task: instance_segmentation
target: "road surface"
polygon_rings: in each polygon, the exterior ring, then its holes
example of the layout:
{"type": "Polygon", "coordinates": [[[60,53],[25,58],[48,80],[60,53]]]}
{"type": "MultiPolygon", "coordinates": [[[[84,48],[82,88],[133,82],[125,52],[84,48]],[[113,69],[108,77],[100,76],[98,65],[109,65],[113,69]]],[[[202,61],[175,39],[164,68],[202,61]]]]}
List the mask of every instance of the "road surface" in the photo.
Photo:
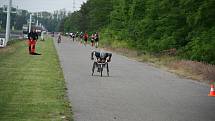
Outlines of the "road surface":
{"type": "Polygon", "coordinates": [[[117,54],[113,53],[112,61],[110,64],[110,77],[105,77],[95,76],[91,76],[92,61],[90,59],[90,54],[93,49],[89,45],[85,47],[76,42],[72,42],[71,40],[64,38],[60,44],[55,43],[65,77],[68,90],[68,96],[71,103],[75,121],[215,121],[215,97],[207,97],[210,89],[208,85],[201,84],[191,80],[181,78],[173,74],[151,66],[145,63],[138,62],[117,54]]]}

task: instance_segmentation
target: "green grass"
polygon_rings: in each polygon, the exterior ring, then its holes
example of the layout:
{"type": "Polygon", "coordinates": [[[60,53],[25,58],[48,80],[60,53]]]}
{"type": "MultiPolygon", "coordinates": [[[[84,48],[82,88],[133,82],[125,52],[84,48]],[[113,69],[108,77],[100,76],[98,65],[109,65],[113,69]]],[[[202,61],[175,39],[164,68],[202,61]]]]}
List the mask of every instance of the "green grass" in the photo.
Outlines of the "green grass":
{"type": "Polygon", "coordinates": [[[67,98],[66,99],[65,83],[63,75],[56,52],[53,42],[49,39],[43,42],[39,41],[37,45],[37,52],[43,54],[39,56],[29,55],[27,49],[26,43],[23,41],[18,41],[14,42],[4,49],[0,48],[0,121],[57,121],[72,120],[72,117],[69,104],[67,98]],[[64,115],[67,117],[63,119],[64,115]]]}

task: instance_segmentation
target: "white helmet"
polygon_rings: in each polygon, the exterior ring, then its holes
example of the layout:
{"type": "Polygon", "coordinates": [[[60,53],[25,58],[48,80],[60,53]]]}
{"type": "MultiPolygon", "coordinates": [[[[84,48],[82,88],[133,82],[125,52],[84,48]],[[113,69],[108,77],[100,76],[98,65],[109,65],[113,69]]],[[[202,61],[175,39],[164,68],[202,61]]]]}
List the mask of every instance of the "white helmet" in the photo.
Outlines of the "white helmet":
{"type": "Polygon", "coordinates": [[[100,58],[105,58],[105,53],[102,48],[100,51],[100,58]]]}

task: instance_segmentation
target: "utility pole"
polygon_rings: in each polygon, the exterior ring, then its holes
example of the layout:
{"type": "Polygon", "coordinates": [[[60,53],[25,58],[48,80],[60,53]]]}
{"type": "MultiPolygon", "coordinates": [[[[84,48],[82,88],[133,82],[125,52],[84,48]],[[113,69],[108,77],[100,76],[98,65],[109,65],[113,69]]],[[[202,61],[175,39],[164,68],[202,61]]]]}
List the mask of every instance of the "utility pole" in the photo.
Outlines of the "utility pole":
{"type": "Polygon", "coordinates": [[[10,19],[11,21],[10,17],[11,11],[12,0],[8,0],[9,2],[8,1],[7,13],[7,17],[6,30],[6,34],[5,36],[6,40],[5,45],[6,47],[8,40],[9,42],[10,36],[10,19]]]}
{"type": "Polygon", "coordinates": [[[32,20],[32,14],[30,14],[30,18],[29,25],[29,34],[31,32],[31,28],[32,20]]]}
{"type": "Polygon", "coordinates": [[[0,21],[0,31],[1,29],[2,21],[0,21]]]}
{"type": "Polygon", "coordinates": [[[36,26],[39,26],[39,21],[37,19],[36,26]]]}
{"type": "Polygon", "coordinates": [[[76,0],[73,0],[73,13],[75,10],[75,3],[76,5],[75,1],[76,0]]]}
{"type": "Polygon", "coordinates": [[[40,25],[39,24],[38,21],[39,23],[38,18],[39,16],[37,11],[37,19],[36,26],[40,25]]]}

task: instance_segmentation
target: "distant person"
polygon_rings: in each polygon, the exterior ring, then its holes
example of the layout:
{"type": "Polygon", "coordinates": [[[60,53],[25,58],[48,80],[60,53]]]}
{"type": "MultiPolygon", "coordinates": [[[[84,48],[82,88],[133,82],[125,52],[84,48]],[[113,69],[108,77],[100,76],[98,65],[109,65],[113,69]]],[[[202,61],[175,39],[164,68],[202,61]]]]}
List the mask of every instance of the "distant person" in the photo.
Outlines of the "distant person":
{"type": "Polygon", "coordinates": [[[87,45],[88,37],[88,33],[86,31],[84,34],[84,45],[86,46],[87,45]]]}
{"type": "Polygon", "coordinates": [[[76,37],[75,33],[72,33],[72,35],[73,43],[75,40],[75,35],[76,37]]]}
{"type": "Polygon", "coordinates": [[[57,42],[60,43],[61,43],[61,38],[62,40],[61,33],[59,33],[58,36],[57,42]]]}
{"type": "Polygon", "coordinates": [[[3,47],[4,45],[4,41],[1,37],[0,42],[0,47],[3,47]]]}
{"type": "Polygon", "coordinates": [[[52,33],[52,37],[54,37],[55,33],[53,31],[52,33]]]}
{"type": "Polygon", "coordinates": [[[73,33],[69,33],[70,38],[72,38],[73,33]]]}
{"type": "Polygon", "coordinates": [[[44,41],[44,35],[45,31],[42,31],[41,34],[41,40],[44,41]]]}
{"type": "Polygon", "coordinates": [[[91,44],[92,48],[94,45],[94,41],[95,37],[93,33],[91,36],[91,44]]]}
{"type": "Polygon", "coordinates": [[[83,33],[81,31],[80,36],[80,41],[82,45],[83,42],[83,33]]]}
{"type": "Polygon", "coordinates": [[[79,32],[76,32],[75,37],[77,42],[78,40],[79,42],[79,32]]]}
{"type": "Polygon", "coordinates": [[[98,48],[99,44],[99,36],[98,32],[96,32],[95,37],[95,47],[98,48]]]}
{"type": "Polygon", "coordinates": [[[29,54],[35,54],[36,44],[36,43],[38,39],[38,35],[35,29],[32,29],[30,33],[28,33],[28,39],[29,43],[28,41],[29,45],[29,54]]]}

